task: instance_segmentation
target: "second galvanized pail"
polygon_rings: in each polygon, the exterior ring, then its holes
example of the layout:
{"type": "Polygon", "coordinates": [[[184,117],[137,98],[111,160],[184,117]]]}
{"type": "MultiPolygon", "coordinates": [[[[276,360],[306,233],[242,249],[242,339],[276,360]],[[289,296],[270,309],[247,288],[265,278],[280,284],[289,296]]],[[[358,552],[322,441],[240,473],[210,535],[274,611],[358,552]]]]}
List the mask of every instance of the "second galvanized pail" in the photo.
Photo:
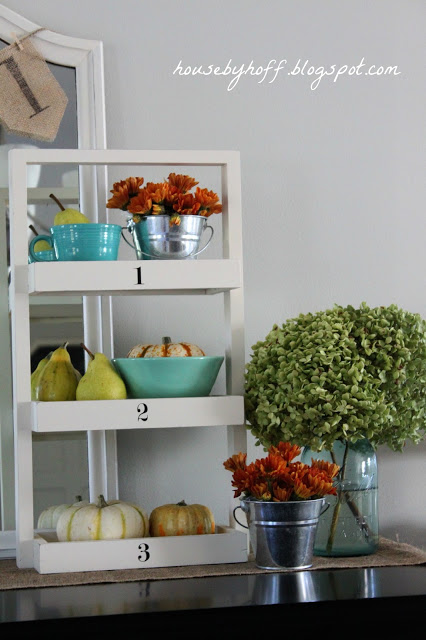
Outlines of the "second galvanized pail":
{"type": "MultiPolygon", "coordinates": [[[[127,227],[132,236],[135,250],[137,259],[141,260],[160,259],[184,259],[193,258],[206,249],[212,238],[214,230],[207,222],[207,217],[199,215],[181,215],[179,225],[170,225],[170,215],[149,215],[142,217],[141,221],[136,223],[130,220],[127,227]],[[210,232],[210,236],[205,246],[200,249],[199,247],[202,234],[207,228],[210,232]]],[[[130,244],[124,236],[126,242],[130,244]]]]}
{"type": "Polygon", "coordinates": [[[289,570],[306,569],[312,566],[314,541],[320,515],[328,508],[323,497],[319,499],[283,502],[267,502],[248,499],[240,499],[240,505],[234,508],[234,519],[242,526],[249,529],[250,540],[255,558],[256,566],[263,569],[285,569],[289,570]],[[246,515],[248,527],[236,519],[235,511],[240,508],[246,515]]]}

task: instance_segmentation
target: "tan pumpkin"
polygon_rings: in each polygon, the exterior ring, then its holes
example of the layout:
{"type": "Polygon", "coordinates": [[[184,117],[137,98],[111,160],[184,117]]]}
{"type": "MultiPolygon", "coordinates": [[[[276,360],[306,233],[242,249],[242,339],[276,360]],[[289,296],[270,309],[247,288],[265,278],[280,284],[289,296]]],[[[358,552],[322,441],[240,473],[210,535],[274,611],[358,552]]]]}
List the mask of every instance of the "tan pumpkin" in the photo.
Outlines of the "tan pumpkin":
{"type": "Polygon", "coordinates": [[[38,519],[37,528],[40,529],[55,529],[59,518],[62,513],[67,509],[74,505],[82,506],[90,504],[88,501],[83,501],[81,496],[76,496],[76,502],[72,504],[68,504],[54,505],[47,508],[41,512],[38,519]]]}
{"type": "Polygon", "coordinates": [[[118,500],[107,502],[101,494],[97,504],[91,503],[82,507],[74,505],[63,511],[58,520],[56,529],[58,540],[65,541],[112,540],[117,539],[147,537],[149,533],[149,518],[144,509],[134,504],[118,500]]]}
{"type": "Polygon", "coordinates": [[[196,345],[186,342],[172,343],[170,337],[162,337],[162,344],[138,344],[131,349],[127,355],[128,358],[134,358],[171,357],[198,357],[207,355],[202,349],[196,345]]]}
{"type": "Polygon", "coordinates": [[[215,533],[215,521],[212,511],[206,506],[198,504],[187,505],[184,500],[176,504],[167,504],[157,507],[151,512],[149,521],[150,535],[154,537],[208,534],[215,533]]]}

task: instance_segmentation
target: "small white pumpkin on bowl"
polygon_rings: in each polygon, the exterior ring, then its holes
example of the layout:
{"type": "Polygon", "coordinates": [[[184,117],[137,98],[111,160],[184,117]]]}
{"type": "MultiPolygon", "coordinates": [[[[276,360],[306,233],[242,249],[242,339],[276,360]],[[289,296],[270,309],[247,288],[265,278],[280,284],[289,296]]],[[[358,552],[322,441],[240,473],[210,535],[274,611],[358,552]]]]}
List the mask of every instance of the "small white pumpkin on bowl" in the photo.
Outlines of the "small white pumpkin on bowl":
{"type": "Polygon", "coordinates": [[[195,357],[206,356],[205,352],[198,346],[194,344],[186,342],[180,342],[176,343],[172,342],[170,337],[162,337],[162,344],[139,344],[135,346],[128,352],[127,357],[130,358],[142,358],[165,357],[195,357]]]}

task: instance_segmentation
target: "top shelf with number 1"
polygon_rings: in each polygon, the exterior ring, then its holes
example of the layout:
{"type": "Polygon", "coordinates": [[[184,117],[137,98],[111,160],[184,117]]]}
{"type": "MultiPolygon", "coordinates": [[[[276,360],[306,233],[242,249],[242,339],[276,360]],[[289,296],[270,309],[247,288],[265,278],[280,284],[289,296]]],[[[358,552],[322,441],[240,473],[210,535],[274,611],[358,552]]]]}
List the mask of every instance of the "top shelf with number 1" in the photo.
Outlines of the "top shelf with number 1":
{"type": "Polygon", "coordinates": [[[130,261],[57,262],[35,263],[26,266],[16,274],[16,283],[17,291],[34,295],[52,295],[60,293],[64,295],[130,295],[151,294],[211,294],[240,288],[242,284],[241,263],[237,260],[164,260],[130,261]],[[24,272],[28,270],[28,279],[24,272]]]}

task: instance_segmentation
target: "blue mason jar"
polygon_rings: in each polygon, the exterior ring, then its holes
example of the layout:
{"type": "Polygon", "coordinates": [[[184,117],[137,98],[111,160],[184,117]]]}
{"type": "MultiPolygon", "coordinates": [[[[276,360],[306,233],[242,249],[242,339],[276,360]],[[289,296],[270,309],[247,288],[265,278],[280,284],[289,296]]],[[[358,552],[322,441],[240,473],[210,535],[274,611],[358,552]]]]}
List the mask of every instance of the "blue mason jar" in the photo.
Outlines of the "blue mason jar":
{"type": "Polygon", "coordinates": [[[377,459],[374,449],[367,439],[361,439],[354,443],[336,440],[331,451],[314,452],[309,447],[305,447],[302,452],[301,461],[310,465],[313,459],[325,460],[339,465],[340,471],[336,479],[337,496],[329,495],[324,497],[330,506],[319,519],[314,546],[314,555],[330,557],[368,555],[377,551],[379,541],[378,526],[378,488],[377,459]]]}

